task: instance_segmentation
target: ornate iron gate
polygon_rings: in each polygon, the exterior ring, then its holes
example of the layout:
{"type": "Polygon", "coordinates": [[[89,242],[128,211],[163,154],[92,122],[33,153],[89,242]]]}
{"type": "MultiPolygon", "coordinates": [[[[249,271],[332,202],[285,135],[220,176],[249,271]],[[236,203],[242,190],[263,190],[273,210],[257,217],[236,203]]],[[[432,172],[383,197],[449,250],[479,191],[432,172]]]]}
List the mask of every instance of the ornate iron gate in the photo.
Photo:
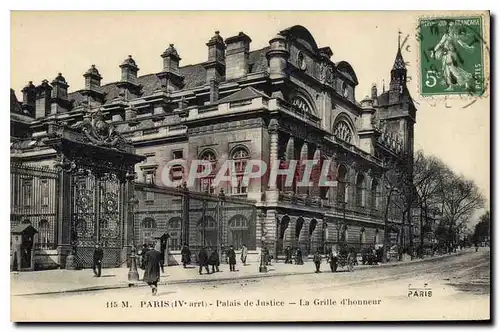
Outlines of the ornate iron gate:
{"type": "Polygon", "coordinates": [[[97,177],[89,171],[84,174],[73,175],[72,181],[72,195],[73,199],[72,206],[73,244],[76,248],[79,260],[79,264],[83,267],[92,267],[94,246],[98,243],[103,247],[104,251],[103,266],[118,266],[122,263],[120,260],[120,253],[122,242],[122,229],[120,221],[120,212],[121,186],[116,176],[107,174],[103,177],[97,177]]]}

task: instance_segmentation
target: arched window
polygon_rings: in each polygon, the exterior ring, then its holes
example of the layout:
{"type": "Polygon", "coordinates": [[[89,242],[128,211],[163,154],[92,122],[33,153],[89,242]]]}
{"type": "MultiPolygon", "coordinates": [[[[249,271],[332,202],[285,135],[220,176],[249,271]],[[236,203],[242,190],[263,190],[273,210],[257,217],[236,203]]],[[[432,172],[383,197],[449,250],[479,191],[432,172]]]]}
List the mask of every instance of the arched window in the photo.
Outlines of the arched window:
{"type": "Polygon", "coordinates": [[[339,204],[341,204],[346,203],[346,199],[347,179],[347,169],[344,165],[340,165],[338,169],[337,182],[338,182],[337,187],[337,200],[339,204]]]}
{"type": "Polygon", "coordinates": [[[248,246],[250,238],[249,229],[249,224],[248,220],[245,216],[241,215],[236,215],[230,219],[228,223],[229,227],[229,232],[228,237],[229,245],[233,245],[237,249],[241,248],[243,244],[248,246]]]}
{"type": "Polygon", "coordinates": [[[342,120],[337,123],[333,131],[335,137],[341,140],[352,144],[353,136],[352,131],[350,127],[346,121],[342,120]]]}
{"type": "Polygon", "coordinates": [[[41,219],[38,226],[39,236],[39,240],[40,248],[44,249],[48,249],[49,248],[52,241],[52,239],[50,231],[50,226],[48,221],[44,219],[41,219]]]}
{"type": "MultiPolygon", "coordinates": [[[[201,178],[200,185],[200,191],[205,192],[214,193],[213,182],[216,172],[217,161],[215,153],[211,150],[206,150],[201,154],[199,159],[202,160],[207,161],[211,163],[211,174],[203,178],[201,178]]],[[[199,172],[203,171],[204,166],[200,165],[200,167],[199,172]]]]}
{"type": "Polygon", "coordinates": [[[362,207],[365,206],[365,188],[364,186],[365,178],[363,174],[358,174],[356,182],[356,206],[362,207]]]}
{"type": "Polygon", "coordinates": [[[142,227],[142,242],[145,244],[151,244],[154,242],[153,235],[154,231],[155,231],[157,226],[155,221],[154,219],[150,217],[145,217],[147,218],[144,218],[141,225],[142,227]]]}
{"type": "Polygon", "coordinates": [[[370,207],[375,210],[378,210],[379,195],[378,188],[378,183],[377,179],[373,179],[371,187],[371,191],[370,198],[371,202],[370,203],[370,207]]]}
{"type": "Polygon", "coordinates": [[[242,147],[234,150],[231,156],[232,161],[233,159],[236,174],[237,182],[236,187],[231,187],[231,193],[236,194],[243,194],[247,193],[247,188],[245,184],[243,184],[243,178],[245,173],[247,162],[249,159],[249,154],[247,149],[242,147]]]}

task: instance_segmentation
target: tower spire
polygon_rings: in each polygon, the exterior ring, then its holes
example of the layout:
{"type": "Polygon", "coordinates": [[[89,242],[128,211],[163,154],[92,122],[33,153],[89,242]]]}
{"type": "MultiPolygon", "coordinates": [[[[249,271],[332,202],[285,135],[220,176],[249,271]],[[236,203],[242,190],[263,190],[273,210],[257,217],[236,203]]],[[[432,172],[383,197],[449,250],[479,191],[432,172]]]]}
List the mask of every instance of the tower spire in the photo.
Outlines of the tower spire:
{"type": "Polygon", "coordinates": [[[401,37],[402,33],[400,29],[398,29],[398,52],[400,52],[401,48],[401,37]]]}

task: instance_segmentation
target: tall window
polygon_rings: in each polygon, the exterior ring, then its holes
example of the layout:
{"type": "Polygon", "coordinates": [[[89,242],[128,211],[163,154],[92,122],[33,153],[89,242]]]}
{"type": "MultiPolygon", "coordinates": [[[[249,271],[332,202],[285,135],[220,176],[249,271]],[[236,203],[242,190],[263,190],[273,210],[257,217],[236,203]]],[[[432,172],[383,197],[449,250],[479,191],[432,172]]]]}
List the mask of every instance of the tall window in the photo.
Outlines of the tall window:
{"type": "Polygon", "coordinates": [[[379,200],[378,196],[379,194],[377,188],[378,190],[378,182],[375,178],[372,182],[371,189],[371,193],[370,198],[371,202],[370,203],[370,207],[375,210],[378,210],[378,204],[379,200]]]}
{"type": "Polygon", "coordinates": [[[375,232],[375,236],[374,240],[375,244],[380,244],[380,233],[378,229],[375,232]]]}
{"type": "Polygon", "coordinates": [[[181,218],[179,217],[174,217],[169,220],[167,224],[168,230],[168,232],[170,236],[169,241],[170,239],[170,248],[173,250],[179,250],[181,245],[180,244],[180,236],[181,222],[181,218]]]}
{"type": "Polygon", "coordinates": [[[337,190],[337,200],[340,204],[346,202],[347,179],[347,169],[344,165],[340,165],[338,169],[338,174],[337,179],[338,183],[337,190]]]}
{"type": "Polygon", "coordinates": [[[365,206],[365,190],[364,185],[365,179],[364,175],[360,174],[358,174],[356,182],[356,206],[362,207],[365,206]]]}
{"type": "MultiPolygon", "coordinates": [[[[200,159],[201,160],[209,161],[211,164],[211,174],[201,179],[200,184],[200,191],[205,192],[214,193],[213,182],[216,172],[216,168],[217,162],[216,157],[214,152],[210,150],[207,150],[201,154],[200,159]]],[[[204,167],[205,166],[201,165],[200,166],[199,172],[202,172],[204,167]]]]}
{"type": "Polygon", "coordinates": [[[243,148],[238,148],[232,154],[231,158],[234,162],[235,169],[237,181],[236,187],[231,187],[231,192],[234,194],[242,194],[247,193],[247,187],[243,183],[243,178],[245,173],[247,162],[249,158],[249,154],[247,150],[243,148]]]}
{"type": "Polygon", "coordinates": [[[365,244],[366,240],[366,233],[364,228],[363,227],[360,231],[360,242],[361,244],[365,244]]]}
{"type": "Polygon", "coordinates": [[[242,215],[235,215],[229,222],[229,228],[230,232],[229,237],[229,244],[233,246],[238,249],[242,247],[243,244],[249,245],[249,241],[250,239],[248,219],[242,215]]]}
{"type": "Polygon", "coordinates": [[[40,187],[41,201],[41,205],[44,206],[48,206],[49,204],[49,191],[48,180],[46,179],[42,179],[40,182],[40,187]]]}
{"type": "Polygon", "coordinates": [[[143,219],[142,223],[142,227],[143,243],[146,244],[154,243],[153,234],[156,229],[156,223],[154,219],[150,217],[147,217],[143,219]]]}
{"type": "Polygon", "coordinates": [[[32,180],[30,179],[25,179],[27,180],[23,180],[22,184],[23,188],[22,187],[23,197],[23,205],[26,206],[31,206],[32,202],[32,180]]]}

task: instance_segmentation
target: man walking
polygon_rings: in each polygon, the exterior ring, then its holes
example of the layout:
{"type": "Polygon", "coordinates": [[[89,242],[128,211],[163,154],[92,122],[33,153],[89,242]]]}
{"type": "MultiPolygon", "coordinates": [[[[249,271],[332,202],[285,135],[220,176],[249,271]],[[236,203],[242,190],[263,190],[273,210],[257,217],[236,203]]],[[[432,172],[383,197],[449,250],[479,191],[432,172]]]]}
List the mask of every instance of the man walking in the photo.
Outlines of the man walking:
{"type": "Polygon", "coordinates": [[[248,250],[245,244],[243,244],[241,251],[241,260],[243,265],[246,266],[246,262],[248,251],[248,250]]]}
{"type": "Polygon", "coordinates": [[[230,266],[230,270],[231,272],[235,272],[236,256],[233,246],[234,245],[230,245],[230,247],[227,253],[228,261],[230,266]]]}
{"type": "Polygon", "coordinates": [[[201,276],[203,267],[206,269],[207,274],[210,274],[208,266],[208,256],[207,251],[205,247],[203,247],[200,251],[198,255],[199,271],[199,273],[201,276]]]}
{"type": "Polygon", "coordinates": [[[157,243],[155,247],[150,249],[145,255],[145,270],[143,280],[145,282],[150,286],[152,291],[152,295],[157,295],[157,289],[158,283],[160,279],[160,269],[162,273],[164,273],[164,269],[162,264],[163,260],[161,253],[161,244],[157,243]]]}
{"type": "Polygon", "coordinates": [[[102,264],[103,254],[103,250],[98,243],[95,246],[95,248],[93,256],[93,268],[94,276],[97,277],[101,277],[102,264]]]}
{"type": "Polygon", "coordinates": [[[313,260],[316,267],[316,269],[315,273],[320,273],[321,271],[320,272],[321,259],[322,261],[321,255],[319,251],[319,249],[317,249],[313,257],[313,260]]]}
{"type": "Polygon", "coordinates": [[[217,248],[215,248],[210,255],[208,262],[211,267],[212,271],[212,273],[219,272],[219,267],[220,263],[219,256],[217,250],[217,248]]]}
{"type": "Polygon", "coordinates": [[[181,253],[182,258],[181,260],[184,268],[186,268],[187,265],[191,263],[191,252],[187,244],[188,243],[184,243],[181,253]]]}

